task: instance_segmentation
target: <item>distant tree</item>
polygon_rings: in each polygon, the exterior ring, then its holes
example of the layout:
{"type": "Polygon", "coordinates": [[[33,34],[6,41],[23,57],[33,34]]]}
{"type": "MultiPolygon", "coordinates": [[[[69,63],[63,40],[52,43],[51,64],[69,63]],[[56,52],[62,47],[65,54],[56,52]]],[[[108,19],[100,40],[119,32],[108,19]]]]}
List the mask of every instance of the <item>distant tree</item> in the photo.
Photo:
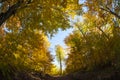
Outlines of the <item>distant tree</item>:
{"type": "Polygon", "coordinates": [[[65,58],[65,54],[64,50],[60,45],[56,45],[56,51],[55,49],[56,53],[57,61],[59,62],[60,68],[60,75],[62,75],[63,70],[62,69],[62,65],[65,58]]]}

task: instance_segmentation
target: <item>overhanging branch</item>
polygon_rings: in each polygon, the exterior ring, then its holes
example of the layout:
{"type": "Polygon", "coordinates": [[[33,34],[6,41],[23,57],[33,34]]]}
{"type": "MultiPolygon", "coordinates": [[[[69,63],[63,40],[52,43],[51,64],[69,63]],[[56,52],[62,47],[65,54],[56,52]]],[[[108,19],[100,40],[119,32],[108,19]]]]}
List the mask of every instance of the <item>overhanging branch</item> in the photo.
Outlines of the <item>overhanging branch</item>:
{"type": "Polygon", "coordinates": [[[18,2],[10,7],[9,8],[6,12],[0,14],[0,26],[9,18],[16,13],[16,10],[20,7],[23,2],[23,0],[19,0],[18,2]]]}
{"type": "Polygon", "coordinates": [[[106,9],[101,7],[100,9],[110,13],[119,19],[120,19],[120,15],[119,15],[113,11],[108,7],[106,5],[106,9]]]}
{"type": "Polygon", "coordinates": [[[3,3],[4,2],[8,0],[0,0],[0,3],[3,3]]]}

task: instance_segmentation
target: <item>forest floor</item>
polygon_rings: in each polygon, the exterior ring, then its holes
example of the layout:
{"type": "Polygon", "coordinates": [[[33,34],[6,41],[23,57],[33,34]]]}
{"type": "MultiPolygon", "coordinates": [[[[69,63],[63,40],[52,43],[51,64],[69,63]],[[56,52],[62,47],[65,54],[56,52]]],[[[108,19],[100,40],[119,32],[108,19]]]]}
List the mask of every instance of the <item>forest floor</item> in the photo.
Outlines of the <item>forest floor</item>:
{"type": "Polygon", "coordinates": [[[44,77],[41,77],[41,74],[37,74],[39,73],[31,75],[30,74],[29,79],[27,78],[23,80],[120,80],[120,71],[109,71],[105,72],[101,71],[95,71],[93,72],[77,72],[69,74],[64,76],[60,76],[56,77],[48,75],[49,74],[44,75],[44,77]]]}
{"type": "MultiPolygon", "coordinates": [[[[120,80],[120,70],[101,70],[97,71],[79,71],[72,73],[66,74],[68,75],[60,76],[51,76],[47,74],[41,74],[41,72],[17,72],[13,75],[10,75],[14,78],[10,79],[11,80],[120,80]]],[[[0,74],[0,80],[7,80],[9,79],[5,79],[5,77],[4,77],[0,74]]]]}

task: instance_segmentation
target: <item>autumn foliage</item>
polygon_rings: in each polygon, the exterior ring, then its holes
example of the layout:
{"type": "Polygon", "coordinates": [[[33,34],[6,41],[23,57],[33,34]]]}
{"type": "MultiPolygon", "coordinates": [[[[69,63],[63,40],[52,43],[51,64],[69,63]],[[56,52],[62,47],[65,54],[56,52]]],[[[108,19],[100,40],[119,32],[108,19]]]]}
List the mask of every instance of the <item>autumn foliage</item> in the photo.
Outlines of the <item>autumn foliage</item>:
{"type": "MultiPolygon", "coordinates": [[[[50,47],[50,43],[48,40],[48,36],[53,37],[53,35],[57,33],[59,29],[65,30],[71,27],[75,30],[65,38],[65,43],[68,47],[66,52],[68,56],[67,55],[67,59],[64,59],[66,68],[63,72],[65,74],[80,71],[80,73],[86,71],[99,71],[104,69],[109,71],[114,70],[120,70],[120,61],[119,63],[120,57],[120,20],[120,1],[118,0],[56,0],[10,0],[0,0],[0,79],[5,80],[18,80],[25,79],[20,76],[29,77],[27,79],[31,77],[31,75],[34,80],[34,76],[40,76],[42,79],[47,74],[58,75],[59,71],[55,65],[52,62],[54,58],[49,49],[50,47]],[[71,20],[78,16],[81,16],[82,20],[73,20],[73,24],[71,20]]],[[[61,67],[62,67],[62,63],[63,58],[62,53],[64,53],[62,47],[58,45],[56,49],[56,53],[61,67]]],[[[62,68],[61,69],[61,75],[62,73],[62,68]]],[[[49,75],[46,76],[50,77],[49,75]]]]}

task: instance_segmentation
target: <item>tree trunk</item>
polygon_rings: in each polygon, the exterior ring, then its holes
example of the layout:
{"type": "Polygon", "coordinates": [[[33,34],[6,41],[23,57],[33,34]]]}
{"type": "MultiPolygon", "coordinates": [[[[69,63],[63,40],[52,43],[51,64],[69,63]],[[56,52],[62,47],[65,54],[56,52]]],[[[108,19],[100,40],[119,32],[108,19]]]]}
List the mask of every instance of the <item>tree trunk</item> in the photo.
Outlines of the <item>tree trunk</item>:
{"type": "Polygon", "coordinates": [[[23,2],[23,0],[19,0],[18,2],[10,7],[9,8],[6,12],[2,13],[4,12],[0,13],[0,26],[8,19],[13,15],[15,14],[17,9],[20,7],[23,2]]]}
{"type": "Polygon", "coordinates": [[[60,62],[59,60],[60,66],[60,75],[62,75],[62,64],[61,55],[59,51],[59,58],[60,62]]]}

